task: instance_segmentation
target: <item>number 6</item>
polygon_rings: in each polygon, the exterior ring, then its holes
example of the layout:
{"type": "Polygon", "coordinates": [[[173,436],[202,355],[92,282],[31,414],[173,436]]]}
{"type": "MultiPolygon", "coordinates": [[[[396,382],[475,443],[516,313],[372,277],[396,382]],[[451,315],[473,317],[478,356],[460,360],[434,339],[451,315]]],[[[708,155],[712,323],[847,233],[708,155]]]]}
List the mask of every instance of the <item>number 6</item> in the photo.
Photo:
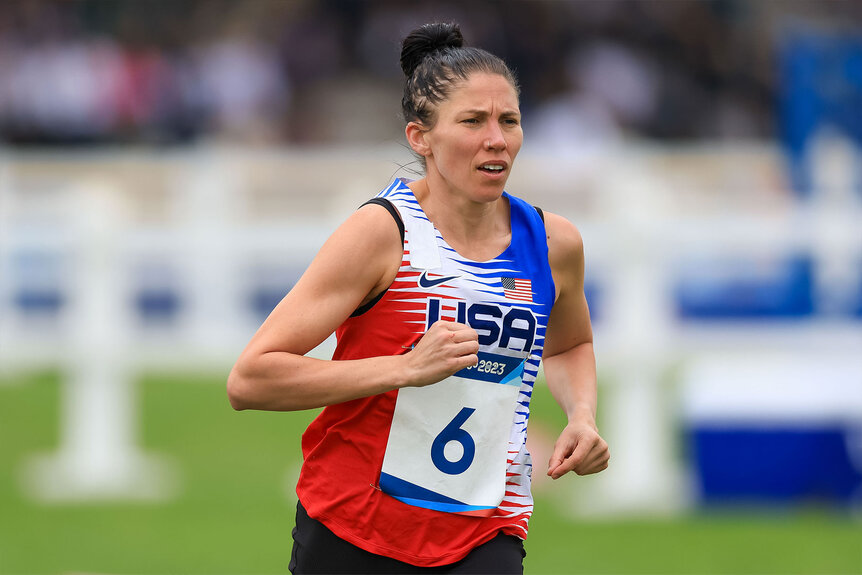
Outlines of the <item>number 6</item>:
{"type": "Polygon", "coordinates": [[[470,467],[475,455],[475,442],[468,432],[460,427],[475,412],[475,408],[464,407],[453,419],[435,438],[432,444],[431,451],[432,462],[442,472],[451,475],[457,475],[462,473],[470,467]],[[462,445],[463,453],[458,461],[451,461],[445,457],[444,448],[452,440],[462,445]]]}

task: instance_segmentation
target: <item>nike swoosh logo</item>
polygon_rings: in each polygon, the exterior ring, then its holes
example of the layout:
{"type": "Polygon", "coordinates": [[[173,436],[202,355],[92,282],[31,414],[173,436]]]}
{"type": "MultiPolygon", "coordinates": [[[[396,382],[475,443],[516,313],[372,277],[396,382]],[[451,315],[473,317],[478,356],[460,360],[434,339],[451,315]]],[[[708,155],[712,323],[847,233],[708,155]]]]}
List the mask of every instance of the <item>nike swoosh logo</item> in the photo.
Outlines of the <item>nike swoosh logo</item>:
{"type": "Polygon", "coordinates": [[[437,278],[431,278],[427,277],[426,272],[423,272],[418,281],[418,285],[423,288],[430,288],[458,278],[460,276],[448,276],[437,278]]]}

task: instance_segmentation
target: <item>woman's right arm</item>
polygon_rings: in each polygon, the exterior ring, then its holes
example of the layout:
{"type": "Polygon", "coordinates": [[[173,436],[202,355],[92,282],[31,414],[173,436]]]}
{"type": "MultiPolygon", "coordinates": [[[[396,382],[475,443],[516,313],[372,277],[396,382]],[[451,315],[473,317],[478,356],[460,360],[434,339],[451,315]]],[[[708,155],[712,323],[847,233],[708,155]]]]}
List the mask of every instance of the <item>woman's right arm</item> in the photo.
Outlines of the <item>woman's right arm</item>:
{"type": "Polygon", "coordinates": [[[402,246],[399,232],[390,215],[384,208],[372,204],[359,209],[332,234],[295,286],[275,308],[253,337],[234,366],[228,378],[227,389],[231,404],[236,410],[251,409],[286,411],[320,407],[381,393],[406,386],[419,386],[434,383],[463,368],[476,363],[478,347],[475,331],[464,325],[451,322],[436,322],[412,351],[403,355],[339,361],[319,360],[303,356],[323,341],[356,309],[389,286],[397,273],[402,259],[402,246]]]}

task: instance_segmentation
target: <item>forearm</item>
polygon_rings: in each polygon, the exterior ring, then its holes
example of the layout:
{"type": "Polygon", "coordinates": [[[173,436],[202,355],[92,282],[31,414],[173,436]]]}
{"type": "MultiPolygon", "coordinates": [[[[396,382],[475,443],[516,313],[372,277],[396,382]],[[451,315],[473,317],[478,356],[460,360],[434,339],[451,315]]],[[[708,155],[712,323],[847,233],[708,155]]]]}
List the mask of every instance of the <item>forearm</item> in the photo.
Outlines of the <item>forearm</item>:
{"type": "Polygon", "coordinates": [[[586,342],[545,359],[545,375],[551,392],[568,417],[568,423],[559,435],[549,462],[547,474],[556,480],[572,470],[580,476],[599,472],[607,467],[610,455],[607,444],[599,434],[595,420],[597,403],[595,362],[592,343],[586,342]]]}
{"type": "Polygon", "coordinates": [[[254,357],[242,358],[233,369],[228,379],[228,393],[232,406],[237,410],[250,409],[288,411],[317,408],[386,392],[403,386],[408,382],[403,356],[376,357],[357,360],[334,361],[320,360],[290,353],[273,351],[254,357]]]}
{"type": "Polygon", "coordinates": [[[545,342],[544,372],[550,391],[567,416],[568,422],[557,439],[548,467],[548,475],[556,479],[572,471],[580,475],[596,473],[606,468],[609,460],[608,446],[599,434],[596,424],[597,396],[596,370],[589,310],[583,287],[584,269],[583,242],[576,228],[563,219],[546,213],[546,227],[549,239],[549,259],[558,293],[548,324],[545,342]]]}
{"type": "Polygon", "coordinates": [[[570,423],[576,419],[582,420],[587,417],[590,421],[595,421],[597,405],[597,383],[594,351],[592,342],[585,342],[560,353],[543,359],[546,381],[553,396],[565,413],[570,423]]]}

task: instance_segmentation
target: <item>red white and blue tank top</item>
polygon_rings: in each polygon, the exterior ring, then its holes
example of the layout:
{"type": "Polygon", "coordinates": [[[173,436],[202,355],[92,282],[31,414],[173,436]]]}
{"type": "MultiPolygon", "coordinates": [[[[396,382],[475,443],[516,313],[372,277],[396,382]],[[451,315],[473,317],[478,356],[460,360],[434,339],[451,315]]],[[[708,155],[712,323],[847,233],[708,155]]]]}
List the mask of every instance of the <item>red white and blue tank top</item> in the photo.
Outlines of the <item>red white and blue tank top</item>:
{"type": "Polygon", "coordinates": [[[296,492],[307,511],[341,538],[368,551],[419,566],[451,564],[500,532],[525,538],[532,509],[530,482],[532,464],[525,444],[530,401],[542,353],[546,328],[555,293],[549,262],[545,227],[539,212],[523,200],[503,193],[510,205],[511,243],[498,257],[480,263],[463,257],[449,246],[424,213],[410,189],[399,179],[376,196],[392,203],[404,225],[404,251],[401,265],[394,281],[378,300],[347,319],[336,331],[337,346],[332,360],[346,360],[406,353],[438,318],[468,324],[479,334],[479,363],[438,383],[420,388],[407,388],[326,407],[309,426],[302,439],[304,462],[296,492]]]}

